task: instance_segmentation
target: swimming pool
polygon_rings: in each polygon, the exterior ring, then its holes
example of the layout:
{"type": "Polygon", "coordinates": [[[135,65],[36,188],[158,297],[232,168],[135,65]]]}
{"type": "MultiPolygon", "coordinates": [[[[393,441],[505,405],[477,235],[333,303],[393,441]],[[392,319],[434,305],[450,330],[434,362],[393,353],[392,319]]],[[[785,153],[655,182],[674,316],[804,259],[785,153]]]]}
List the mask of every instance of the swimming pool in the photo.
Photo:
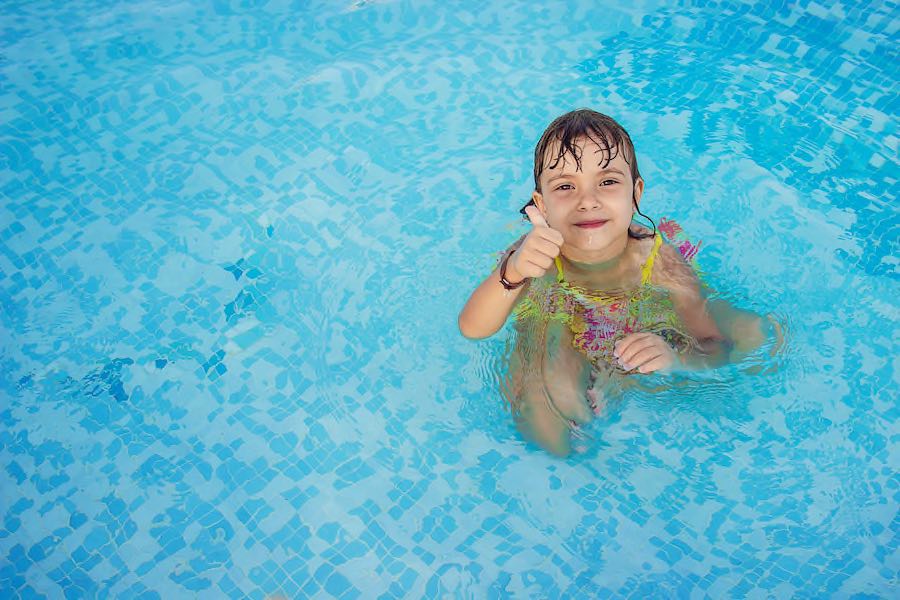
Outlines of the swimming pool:
{"type": "Polygon", "coordinates": [[[576,2],[538,7],[530,3],[244,2],[26,3],[4,9],[0,66],[0,425],[0,596],[25,598],[336,597],[896,597],[900,534],[897,418],[897,91],[896,4],[888,3],[640,3],[633,10],[576,2]],[[516,212],[529,194],[532,146],[550,118],[581,105],[614,115],[632,133],[647,187],[641,208],[653,217],[674,217],[705,244],[699,258],[708,281],[740,306],[778,317],[788,333],[785,349],[752,376],[727,368],[662,391],[639,391],[622,398],[592,427],[588,451],[562,462],[520,440],[495,388],[508,338],[469,343],[456,332],[457,311],[499,251],[523,229],[516,212]]]}

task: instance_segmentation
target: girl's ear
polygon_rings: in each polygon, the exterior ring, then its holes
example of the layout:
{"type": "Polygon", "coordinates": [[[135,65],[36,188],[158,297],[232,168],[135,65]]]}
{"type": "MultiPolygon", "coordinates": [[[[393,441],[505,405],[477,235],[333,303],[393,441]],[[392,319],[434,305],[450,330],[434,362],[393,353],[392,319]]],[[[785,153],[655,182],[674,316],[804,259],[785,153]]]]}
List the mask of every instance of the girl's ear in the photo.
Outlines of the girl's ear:
{"type": "Polygon", "coordinates": [[[535,204],[545,218],[545,220],[547,215],[546,208],[544,204],[542,194],[535,190],[532,194],[532,199],[535,204]]]}
{"type": "Polygon", "coordinates": [[[644,180],[639,177],[634,184],[633,199],[635,207],[639,206],[639,203],[643,193],[644,187],[644,180]]]}

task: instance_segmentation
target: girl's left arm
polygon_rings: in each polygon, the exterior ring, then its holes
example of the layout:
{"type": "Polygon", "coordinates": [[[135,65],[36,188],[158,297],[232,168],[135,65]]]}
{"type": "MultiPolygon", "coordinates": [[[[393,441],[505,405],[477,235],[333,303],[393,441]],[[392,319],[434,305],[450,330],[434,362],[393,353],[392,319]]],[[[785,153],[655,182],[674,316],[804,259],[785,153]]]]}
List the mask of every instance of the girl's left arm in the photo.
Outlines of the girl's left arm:
{"type": "Polygon", "coordinates": [[[653,283],[669,290],[674,309],[687,329],[687,333],[697,342],[694,348],[681,355],[682,366],[692,369],[701,369],[721,366],[728,363],[733,342],[725,337],[707,310],[707,301],[702,292],[699,279],[693,269],[673,246],[664,243],[660,248],[657,265],[653,273],[653,283]]]}

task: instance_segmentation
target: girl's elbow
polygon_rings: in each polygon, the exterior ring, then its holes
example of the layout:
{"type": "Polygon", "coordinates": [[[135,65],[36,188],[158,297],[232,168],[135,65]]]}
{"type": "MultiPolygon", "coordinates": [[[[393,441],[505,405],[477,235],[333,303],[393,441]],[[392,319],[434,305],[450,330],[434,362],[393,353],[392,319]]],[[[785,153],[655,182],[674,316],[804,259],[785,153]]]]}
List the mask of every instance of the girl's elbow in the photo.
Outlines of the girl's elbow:
{"type": "Polygon", "coordinates": [[[497,331],[489,331],[475,326],[469,322],[460,315],[458,322],[459,332],[466,338],[472,340],[477,340],[484,339],[492,335],[497,331]]]}

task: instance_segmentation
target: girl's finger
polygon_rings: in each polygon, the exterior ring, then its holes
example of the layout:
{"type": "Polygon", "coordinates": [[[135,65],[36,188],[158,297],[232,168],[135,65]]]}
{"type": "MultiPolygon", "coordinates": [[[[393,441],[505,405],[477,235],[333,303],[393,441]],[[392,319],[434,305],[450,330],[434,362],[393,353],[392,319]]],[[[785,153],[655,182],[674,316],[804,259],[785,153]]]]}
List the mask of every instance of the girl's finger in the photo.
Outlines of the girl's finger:
{"type": "Polygon", "coordinates": [[[652,338],[655,334],[645,333],[638,333],[634,334],[631,334],[619,341],[614,346],[614,356],[621,359],[632,354],[644,346],[644,341],[652,338]]]}
{"type": "Polygon", "coordinates": [[[559,247],[563,245],[564,239],[561,233],[548,225],[547,227],[542,229],[538,230],[538,232],[542,238],[559,247]]]}
{"type": "Polygon", "coordinates": [[[633,369],[643,363],[639,359],[641,354],[649,350],[653,350],[653,346],[644,347],[644,346],[635,348],[633,345],[628,354],[618,357],[618,362],[627,370],[633,369]]]}
{"type": "Polygon", "coordinates": [[[528,258],[523,257],[523,261],[522,268],[527,270],[528,275],[520,269],[519,272],[527,276],[532,277],[541,276],[536,274],[538,273],[544,274],[552,263],[552,259],[546,259],[546,264],[539,264],[542,262],[539,256],[528,258]],[[534,276],[530,273],[535,273],[534,276]]]}
{"type": "Polygon", "coordinates": [[[664,355],[645,363],[639,367],[638,371],[643,374],[666,370],[671,366],[671,362],[666,359],[668,358],[664,355]]]}
{"type": "Polygon", "coordinates": [[[533,249],[538,252],[552,259],[559,255],[560,251],[559,246],[550,241],[545,239],[538,238],[533,241],[533,249]]]}
{"type": "Polygon", "coordinates": [[[629,370],[639,368],[647,363],[660,357],[665,354],[665,350],[655,345],[641,349],[641,350],[628,359],[619,359],[623,363],[623,367],[629,370]]]}
{"type": "Polygon", "coordinates": [[[553,264],[553,258],[552,258],[540,253],[536,253],[531,257],[529,259],[530,261],[544,271],[548,270],[553,264]]]}

